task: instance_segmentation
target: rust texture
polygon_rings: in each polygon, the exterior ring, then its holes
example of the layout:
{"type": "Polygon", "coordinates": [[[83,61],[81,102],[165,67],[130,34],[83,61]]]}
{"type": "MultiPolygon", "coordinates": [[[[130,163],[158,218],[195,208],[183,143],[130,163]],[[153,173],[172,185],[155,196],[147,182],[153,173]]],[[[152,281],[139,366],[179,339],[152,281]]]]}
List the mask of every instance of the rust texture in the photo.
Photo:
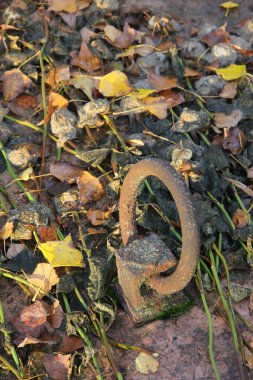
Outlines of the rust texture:
{"type": "Polygon", "coordinates": [[[161,159],[153,158],[143,160],[132,166],[125,179],[121,191],[119,213],[122,239],[125,246],[132,241],[137,234],[135,218],[135,212],[138,189],[140,185],[147,176],[154,176],[161,180],[166,186],[170,192],[175,202],[178,211],[181,224],[182,234],[182,248],[180,260],[175,271],[169,277],[163,277],[156,273],[145,281],[145,284],[152,288],[160,295],[170,295],[183,289],[189,282],[194,274],[199,256],[200,242],[199,231],[191,198],[191,194],[182,177],[170,164],[161,159]]]}

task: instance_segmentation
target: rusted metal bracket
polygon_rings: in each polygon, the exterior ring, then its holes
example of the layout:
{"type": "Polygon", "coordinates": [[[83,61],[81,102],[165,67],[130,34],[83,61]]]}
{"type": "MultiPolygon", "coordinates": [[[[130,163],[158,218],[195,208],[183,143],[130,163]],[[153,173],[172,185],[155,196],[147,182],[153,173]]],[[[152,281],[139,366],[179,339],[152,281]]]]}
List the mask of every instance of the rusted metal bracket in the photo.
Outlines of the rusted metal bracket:
{"type": "Polygon", "coordinates": [[[134,323],[142,323],[156,318],[167,312],[178,303],[184,300],[183,292],[179,293],[190,281],[195,271],[199,252],[199,233],[190,192],[180,174],[164,160],[153,158],[143,160],[132,166],[126,177],[121,191],[120,202],[120,222],[122,238],[125,247],[116,252],[116,260],[119,282],[128,311],[134,323]],[[182,232],[182,248],[180,260],[177,264],[174,256],[159,237],[153,233],[142,239],[136,239],[137,234],[134,211],[135,211],[138,188],[147,176],[156,176],[165,184],[172,195],[178,209],[182,232]],[[172,274],[165,273],[176,267],[172,274]]]}

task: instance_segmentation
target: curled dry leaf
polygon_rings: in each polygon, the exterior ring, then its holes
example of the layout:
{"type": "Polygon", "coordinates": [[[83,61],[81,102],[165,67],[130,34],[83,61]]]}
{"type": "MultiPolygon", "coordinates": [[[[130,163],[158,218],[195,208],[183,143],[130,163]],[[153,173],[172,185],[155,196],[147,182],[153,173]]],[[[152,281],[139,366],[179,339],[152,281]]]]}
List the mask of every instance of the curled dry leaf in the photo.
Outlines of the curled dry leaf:
{"type": "Polygon", "coordinates": [[[158,91],[160,91],[169,89],[174,88],[178,86],[177,78],[173,76],[164,77],[154,73],[154,72],[149,71],[147,77],[150,84],[152,88],[158,91]]]}
{"type": "Polygon", "coordinates": [[[82,204],[85,204],[92,200],[97,201],[103,196],[104,192],[103,188],[101,184],[98,179],[86,171],[83,171],[81,175],[78,177],[77,182],[80,194],[80,200],[82,204]]]}
{"type": "Polygon", "coordinates": [[[29,335],[36,338],[40,336],[43,331],[44,331],[47,320],[47,311],[42,302],[40,301],[36,301],[31,305],[27,306],[22,309],[21,313],[12,320],[11,323],[20,334],[29,335]]]}
{"type": "Polygon", "coordinates": [[[65,355],[61,354],[46,354],[44,358],[44,364],[47,372],[50,377],[54,380],[67,380],[69,375],[70,367],[71,361],[70,363],[71,355],[69,354],[65,355]]]}
{"type": "Polygon", "coordinates": [[[43,122],[47,122],[50,120],[51,116],[57,109],[66,108],[68,105],[68,100],[61,95],[57,93],[53,92],[51,92],[48,98],[48,105],[47,114],[46,118],[39,123],[37,124],[40,125],[45,123],[43,122]]]}
{"type": "Polygon", "coordinates": [[[83,169],[79,167],[71,165],[65,162],[64,162],[57,161],[50,164],[50,174],[55,177],[59,179],[61,181],[65,181],[70,184],[75,183],[77,179],[81,174],[83,171],[83,169]]]}
{"type": "Polygon", "coordinates": [[[172,162],[176,165],[180,165],[184,163],[186,160],[186,162],[191,159],[192,155],[192,151],[190,149],[182,148],[181,149],[175,148],[172,152],[172,162]]]}
{"type": "Polygon", "coordinates": [[[129,82],[127,77],[123,72],[116,70],[108,74],[104,75],[101,79],[99,86],[99,92],[105,96],[108,97],[118,97],[129,94],[133,90],[129,82]]]}
{"type": "Polygon", "coordinates": [[[253,191],[252,189],[241,182],[230,178],[224,177],[227,181],[231,183],[242,190],[248,195],[252,197],[253,197],[253,191]]]}
{"type": "Polygon", "coordinates": [[[81,68],[89,73],[99,70],[101,67],[101,63],[98,57],[93,54],[86,43],[83,41],[81,45],[79,53],[75,51],[70,53],[71,58],[72,56],[71,64],[75,66],[77,66],[81,68]]]}
{"type": "Polygon", "coordinates": [[[140,42],[141,36],[142,38],[142,33],[130,27],[127,22],[124,25],[123,32],[122,32],[113,26],[111,25],[106,25],[104,29],[105,36],[106,36],[111,44],[116,47],[123,49],[129,47],[133,42],[137,40],[140,42]]]}
{"type": "Polygon", "coordinates": [[[35,288],[32,286],[29,287],[30,292],[35,295],[37,299],[40,299],[51,290],[52,286],[56,285],[59,281],[59,278],[56,273],[52,265],[48,263],[39,263],[32,274],[28,276],[28,280],[31,284],[35,286],[35,288]]]}
{"type": "Polygon", "coordinates": [[[241,209],[237,209],[233,215],[232,218],[232,220],[234,224],[237,228],[242,228],[247,226],[248,224],[248,214],[241,209]]]}
{"type": "Polygon", "coordinates": [[[42,252],[47,261],[54,267],[70,266],[77,267],[85,267],[82,254],[80,251],[73,246],[71,235],[69,235],[62,241],[54,241],[43,243],[38,243],[38,247],[42,252]]]}
{"type": "Polygon", "coordinates": [[[32,82],[29,77],[28,77],[19,69],[13,69],[5,72],[2,77],[2,84],[3,88],[4,100],[6,102],[8,102],[14,99],[19,95],[23,93],[26,89],[30,88],[32,84],[32,82]]]}
{"type": "Polygon", "coordinates": [[[224,113],[215,113],[214,115],[215,121],[215,125],[219,128],[227,128],[227,129],[236,127],[239,122],[243,117],[243,115],[241,111],[239,110],[233,110],[231,114],[227,115],[224,113]]]}
{"type": "Polygon", "coordinates": [[[9,222],[7,221],[0,229],[0,240],[5,240],[9,238],[14,230],[14,226],[13,222],[9,222]]]}

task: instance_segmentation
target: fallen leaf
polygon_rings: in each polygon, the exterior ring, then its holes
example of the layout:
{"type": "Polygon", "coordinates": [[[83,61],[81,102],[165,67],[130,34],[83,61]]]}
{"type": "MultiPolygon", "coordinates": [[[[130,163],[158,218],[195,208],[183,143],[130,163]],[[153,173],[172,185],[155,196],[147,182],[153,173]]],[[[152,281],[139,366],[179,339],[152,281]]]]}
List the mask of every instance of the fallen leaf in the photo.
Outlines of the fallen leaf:
{"type": "Polygon", "coordinates": [[[129,94],[133,89],[132,88],[128,81],[128,78],[123,72],[116,70],[107,74],[102,77],[99,86],[99,92],[103,95],[107,97],[113,97],[117,96],[118,97],[129,94]]]}
{"type": "Polygon", "coordinates": [[[64,312],[58,300],[55,300],[53,304],[48,306],[47,308],[48,312],[47,320],[53,328],[59,328],[64,318],[64,312]]]}
{"type": "Polygon", "coordinates": [[[85,204],[92,200],[95,201],[99,200],[103,195],[104,191],[102,186],[98,179],[86,171],[83,171],[79,177],[77,179],[77,183],[80,194],[80,200],[82,204],[85,204]]]}
{"type": "Polygon", "coordinates": [[[7,221],[0,229],[0,240],[5,240],[9,238],[13,232],[14,230],[14,226],[13,222],[9,222],[7,221]]]}
{"type": "Polygon", "coordinates": [[[247,178],[253,179],[251,178],[253,178],[253,167],[251,167],[247,169],[247,178]]]}
{"type": "Polygon", "coordinates": [[[172,108],[176,106],[185,102],[185,100],[184,95],[180,92],[176,92],[172,90],[165,90],[160,92],[160,96],[164,97],[165,98],[167,102],[168,108],[172,108]]]}
{"type": "Polygon", "coordinates": [[[226,99],[234,99],[234,98],[237,93],[237,83],[236,81],[234,82],[230,82],[225,84],[219,96],[226,99]]]}
{"type": "Polygon", "coordinates": [[[238,128],[229,128],[231,129],[227,130],[227,134],[223,141],[223,143],[222,145],[224,149],[229,150],[232,154],[236,155],[241,153],[243,150],[244,149],[245,137],[244,133],[238,128]]]}
{"type": "Polygon", "coordinates": [[[181,149],[175,148],[172,152],[172,162],[176,165],[180,165],[184,163],[186,161],[190,160],[192,156],[192,152],[190,149],[182,148],[181,149]]]}
{"type": "Polygon", "coordinates": [[[47,114],[46,116],[38,125],[44,124],[45,122],[49,122],[53,113],[58,109],[63,108],[67,108],[69,101],[61,95],[57,93],[53,92],[51,92],[48,98],[48,105],[47,114]]]}
{"type": "Polygon", "coordinates": [[[58,348],[58,352],[68,354],[66,353],[70,353],[74,352],[79,349],[84,347],[85,344],[83,340],[77,336],[69,336],[65,333],[64,333],[62,341],[59,347],[58,348]]]}
{"type": "Polygon", "coordinates": [[[233,215],[232,218],[232,220],[234,224],[237,228],[242,228],[247,226],[249,221],[248,214],[241,209],[237,209],[233,215]]]}
{"type": "Polygon", "coordinates": [[[104,32],[109,41],[113,46],[123,49],[129,47],[133,42],[137,40],[140,42],[140,39],[142,35],[142,33],[130,27],[126,21],[123,28],[123,32],[122,32],[113,26],[111,25],[106,25],[104,28],[104,32]]]}
{"type": "Polygon", "coordinates": [[[226,24],[225,24],[220,27],[208,33],[201,38],[201,41],[205,42],[208,46],[213,46],[219,43],[221,43],[228,42],[229,38],[229,37],[226,31],[226,24]]]}
{"type": "Polygon", "coordinates": [[[242,190],[248,195],[252,197],[253,195],[253,190],[246,185],[239,181],[231,179],[231,178],[224,177],[227,181],[231,183],[242,190]]]}
{"type": "Polygon", "coordinates": [[[133,92],[128,95],[128,96],[135,99],[141,99],[145,98],[150,95],[157,92],[155,91],[157,90],[149,89],[138,89],[138,88],[133,92]]]}
{"type": "Polygon", "coordinates": [[[55,227],[52,225],[50,226],[40,226],[36,227],[36,230],[39,236],[41,242],[54,241],[58,239],[58,238],[55,227]]]}
{"type": "Polygon", "coordinates": [[[121,58],[128,57],[132,58],[135,56],[133,55],[138,55],[144,57],[154,52],[156,48],[151,45],[143,44],[140,45],[132,45],[127,48],[123,53],[120,53],[116,55],[116,59],[121,58]]]}
{"type": "Polygon", "coordinates": [[[69,374],[70,368],[70,362],[71,356],[70,354],[66,355],[60,354],[46,354],[44,358],[44,364],[47,372],[50,377],[54,380],[67,380],[69,374]]]}
{"type": "Polygon", "coordinates": [[[28,335],[23,339],[22,340],[18,339],[15,339],[15,344],[17,344],[19,348],[23,347],[29,344],[45,344],[50,345],[57,344],[59,341],[59,336],[55,334],[44,333],[38,338],[33,337],[29,335],[28,335]]]}
{"type": "Polygon", "coordinates": [[[38,243],[38,247],[42,252],[47,261],[54,267],[70,266],[77,267],[85,267],[82,254],[80,251],[73,246],[71,235],[70,234],[62,241],[54,241],[43,243],[38,243]]]}
{"type": "MultiPolygon", "coordinates": [[[[51,290],[52,286],[56,285],[59,282],[59,278],[56,273],[52,265],[48,263],[39,263],[36,267],[34,271],[31,275],[27,276],[28,281],[37,288],[34,289],[33,286],[28,287],[32,294],[36,295],[36,299],[40,299],[46,295],[51,290]],[[39,289],[40,291],[37,290],[39,289]]],[[[48,243],[43,243],[46,244],[48,243]]]]}
{"type": "Polygon", "coordinates": [[[185,67],[184,72],[184,77],[193,77],[198,78],[202,76],[203,75],[199,72],[189,67],[185,67]]]}
{"type": "Polygon", "coordinates": [[[78,12],[77,11],[77,10],[81,10],[87,8],[90,4],[90,0],[47,0],[47,1],[49,5],[48,11],[53,11],[57,13],[61,12],[72,13],[70,14],[78,12]]]}
{"type": "Polygon", "coordinates": [[[241,111],[239,110],[233,110],[231,114],[227,115],[224,113],[214,113],[214,115],[215,125],[219,128],[227,128],[227,129],[231,128],[236,127],[238,123],[243,117],[243,115],[241,111]]]}
{"type": "Polygon", "coordinates": [[[83,172],[83,168],[71,165],[66,162],[63,162],[57,161],[50,164],[50,174],[55,177],[59,179],[61,181],[65,181],[70,184],[75,183],[77,179],[81,174],[83,172]]]}
{"type": "Polygon", "coordinates": [[[136,370],[140,373],[145,374],[149,374],[157,372],[159,368],[159,361],[154,357],[145,353],[143,353],[141,352],[137,357],[135,360],[135,364],[136,370]]]}
{"type": "Polygon", "coordinates": [[[12,324],[18,332],[25,335],[29,335],[36,338],[40,336],[43,331],[44,331],[47,320],[47,311],[44,306],[42,302],[37,300],[31,305],[24,307],[19,315],[14,318],[11,322],[12,324]]]}
{"type": "Polygon", "coordinates": [[[83,41],[81,45],[79,53],[75,51],[70,53],[70,55],[72,58],[71,63],[72,65],[77,66],[90,73],[99,70],[101,67],[101,63],[99,58],[92,53],[87,44],[83,41]]]}
{"type": "Polygon", "coordinates": [[[147,77],[150,84],[152,88],[158,91],[166,90],[169,89],[174,88],[178,86],[177,78],[173,76],[166,76],[168,77],[161,76],[157,74],[154,72],[149,71],[147,77]]]}
{"type": "Polygon", "coordinates": [[[24,244],[20,244],[12,243],[10,247],[9,247],[7,251],[6,256],[8,259],[12,259],[14,258],[21,252],[25,249],[25,245],[24,244]]]}
{"type": "Polygon", "coordinates": [[[210,67],[208,68],[214,71],[224,79],[228,81],[238,79],[246,75],[247,75],[246,66],[247,65],[242,65],[230,64],[228,67],[224,68],[218,68],[210,67]]]}
{"type": "Polygon", "coordinates": [[[167,101],[164,97],[160,96],[161,97],[147,97],[141,100],[144,107],[144,111],[145,110],[156,116],[160,119],[165,119],[167,116],[168,103],[167,101]]]}
{"type": "Polygon", "coordinates": [[[90,221],[93,226],[97,226],[103,224],[109,216],[111,213],[111,211],[109,209],[108,211],[96,210],[92,208],[90,208],[87,213],[87,217],[89,221],[90,221]]]}
{"type": "Polygon", "coordinates": [[[230,10],[238,7],[239,5],[240,4],[230,1],[226,1],[228,2],[221,3],[220,6],[221,7],[225,9],[226,11],[225,16],[227,16],[230,10]]]}
{"type": "Polygon", "coordinates": [[[14,99],[19,95],[23,93],[26,89],[30,88],[32,84],[32,82],[29,77],[24,74],[23,73],[20,69],[13,69],[9,71],[5,71],[5,72],[2,76],[2,83],[4,98],[4,102],[8,102],[14,99]]]}
{"type": "Polygon", "coordinates": [[[92,92],[93,94],[94,89],[98,89],[99,85],[99,81],[87,75],[80,75],[73,78],[71,78],[69,82],[76,88],[82,90],[87,96],[91,101],[93,98],[92,92]]]}

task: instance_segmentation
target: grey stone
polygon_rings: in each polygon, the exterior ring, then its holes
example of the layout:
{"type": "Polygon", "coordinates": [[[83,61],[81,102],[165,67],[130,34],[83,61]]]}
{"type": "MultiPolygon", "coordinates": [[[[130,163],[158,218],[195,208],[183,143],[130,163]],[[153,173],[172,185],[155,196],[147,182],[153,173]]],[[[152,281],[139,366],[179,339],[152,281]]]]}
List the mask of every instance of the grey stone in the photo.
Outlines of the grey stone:
{"type": "Polygon", "coordinates": [[[103,125],[104,121],[100,115],[101,114],[106,112],[109,106],[109,103],[107,99],[99,99],[97,100],[93,100],[78,108],[78,112],[79,120],[77,126],[78,128],[82,128],[86,125],[90,128],[95,128],[100,126],[103,125]]]}
{"type": "Polygon", "coordinates": [[[67,140],[71,140],[75,138],[77,133],[76,122],[77,124],[77,119],[75,115],[66,108],[56,110],[52,115],[51,120],[51,125],[52,133],[58,137],[59,139],[57,144],[60,148],[67,140]]]}
{"type": "Polygon", "coordinates": [[[220,64],[220,66],[226,67],[227,66],[234,63],[237,59],[237,52],[230,46],[224,43],[220,43],[213,46],[211,52],[213,60],[218,60],[220,64]]]}
{"type": "Polygon", "coordinates": [[[145,72],[149,70],[154,69],[157,75],[169,69],[169,63],[167,58],[165,54],[157,52],[154,53],[150,54],[145,57],[141,57],[137,59],[137,63],[140,68],[145,72]]]}
{"type": "Polygon", "coordinates": [[[186,56],[191,57],[189,58],[197,59],[205,52],[206,48],[202,42],[191,40],[189,41],[188,41],[183,44],[183,48],[184,48],[186,52],[186,56]]]}
{"type": "Polygon", "coordinates": [[[217,75],[211,75],[209,76],[203,77],[199,79],[199,80],[195,82],[195,87],[198,93],[202,96],[218,96],[226,82],[219,76],[217,75]]]}
{"type": "Polygon", "coordinates": [[[198,111],[194,110],[191,110],[185,107],[180,115],[179,120],[175,123],[173,131],[177,132],[182,133],[200,129],[209,125],[210,122],[210,118],[208,114],[203,110],[198,111]]]}

